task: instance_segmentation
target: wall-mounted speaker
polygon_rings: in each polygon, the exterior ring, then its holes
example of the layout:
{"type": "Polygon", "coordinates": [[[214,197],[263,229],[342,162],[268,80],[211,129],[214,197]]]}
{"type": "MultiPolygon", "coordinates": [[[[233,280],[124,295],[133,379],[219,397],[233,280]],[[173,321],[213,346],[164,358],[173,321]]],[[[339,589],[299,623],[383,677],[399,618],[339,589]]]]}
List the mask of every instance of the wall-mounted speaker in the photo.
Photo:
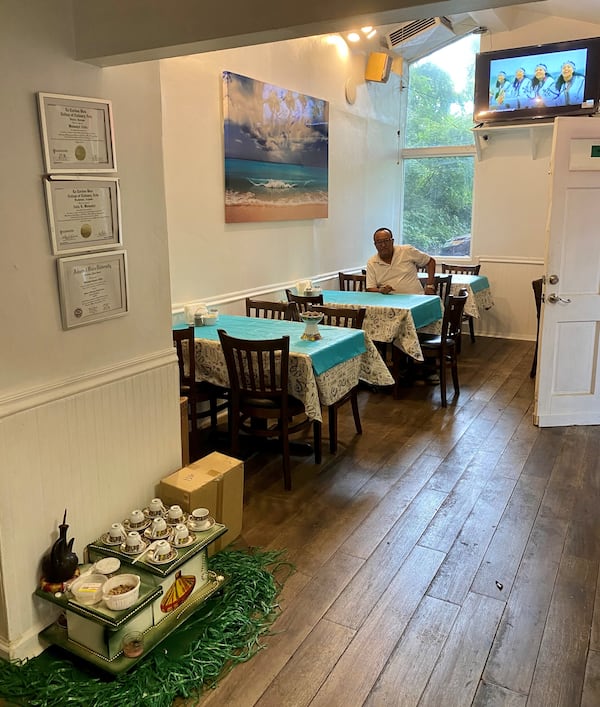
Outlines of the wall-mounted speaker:
{"type": "Polygon", "coordinates": [[[387,82],[389,77],[392,64],[392,59],[388,54],[381,52],[373,52],[369,55],[365,71],[365,81],[383,82],[387,82]]]}

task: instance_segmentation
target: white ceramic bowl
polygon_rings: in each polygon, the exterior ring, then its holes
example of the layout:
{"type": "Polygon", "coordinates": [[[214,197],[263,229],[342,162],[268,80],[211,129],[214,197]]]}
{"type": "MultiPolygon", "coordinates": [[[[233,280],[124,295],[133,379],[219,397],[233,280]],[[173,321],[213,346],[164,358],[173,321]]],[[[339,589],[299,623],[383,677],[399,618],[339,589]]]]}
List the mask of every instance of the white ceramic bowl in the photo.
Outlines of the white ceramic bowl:
{"type": "Polygon", "coordinates": [[[217,310],[211,310],[206,314],[202,315],[203,325],[208,326],[215,325],[219,318],[219,314],[217,310]]]}
{"type": "Polygon", "coordinates": [[[78,579],[71,585],[70,590],[77,602],[84,605],[93,605],[100,602],[103,596],[103,587],[107,580],[106,575],[92,573],[84,576],[78,579]]]}
{"type": "Polygon", "coordinates": [[[108,608],[112,610],[121,610],[126,609],[133,605],[137,600],[139,596],[140,582],[140,576],[133,574],[118,574],[106,580],[102,588],[103,598],[108,608]],[[110,591],[121,585],[131,586],[131,589],[121,594],[110,594],[110,591]]]}

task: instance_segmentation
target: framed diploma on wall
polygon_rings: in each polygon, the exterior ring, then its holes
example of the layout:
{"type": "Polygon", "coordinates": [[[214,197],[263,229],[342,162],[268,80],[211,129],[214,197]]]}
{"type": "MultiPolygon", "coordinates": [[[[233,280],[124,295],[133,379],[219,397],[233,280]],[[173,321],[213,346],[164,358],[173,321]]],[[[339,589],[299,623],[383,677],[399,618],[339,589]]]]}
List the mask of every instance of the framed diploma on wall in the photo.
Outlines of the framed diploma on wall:
{"type": "Polygon", "coordinates": [[[72,96],[39,92],[38,103],[45,168],[47,173],[69,173],[116,172],[116,162],[111,101],[102,99],[72,96]]]}
{"type": "Polygon", "coordinates": [[[127,278],[127,256],[124,250],[65,257],[57,259],[59,290],[63,328],[68,329],[124,315],[129,310],[127,278]]]}
{"type": "Polygon", "coordinates": [[[119,180],[112,177],[94,177],[60,176],[44,177],[47,210],[52,250],[54,255],[95,251],[118,247],[122,244],[119,180]]]}

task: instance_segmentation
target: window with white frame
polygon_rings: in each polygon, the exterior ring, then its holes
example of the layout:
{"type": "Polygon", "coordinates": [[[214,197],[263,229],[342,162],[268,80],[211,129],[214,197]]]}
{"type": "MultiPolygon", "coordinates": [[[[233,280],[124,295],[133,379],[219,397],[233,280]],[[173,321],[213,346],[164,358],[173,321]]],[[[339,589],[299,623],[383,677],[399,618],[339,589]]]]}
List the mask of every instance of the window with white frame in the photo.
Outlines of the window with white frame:
{"type": "Polygon", "coordinates": [[[403,188],[401,228],[402,242],[410,244],[434,256],[469,256],[471,251],[471,223],[473,180],[475,150],[472,131],[473,93],[475,56],[479,49],[479,36],[470,34],[412,64],[409,68],[406,125],[401,160],[403,171],[403,188]]]}

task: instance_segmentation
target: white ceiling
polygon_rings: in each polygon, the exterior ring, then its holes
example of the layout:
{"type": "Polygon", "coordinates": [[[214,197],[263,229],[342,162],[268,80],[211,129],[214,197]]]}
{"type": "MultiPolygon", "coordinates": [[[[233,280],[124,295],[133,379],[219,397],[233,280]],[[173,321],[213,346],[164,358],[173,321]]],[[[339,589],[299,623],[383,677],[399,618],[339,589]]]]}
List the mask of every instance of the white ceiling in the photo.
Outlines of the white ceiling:
{"type": "MultiPolygon", "coordinates": [[[[394,52],[402,55],[405,60],[410,61],[426,55],[455,39],[455,35],[460,36],[471,31],[476,27],[484,27],[493,32],[511,31],[527,25],[532,21],[532,15],[543,15],[566,19],[600,24],[600,0],[541,0],[537,2],[521,3],[499,8],[453,14],[449,12],[445,14],[451,21],[456,34],[448,31],[446,27],[441,26],[427,34],[425,38],[418,38],[414,43],[408,42],[396,47],[394,52]]],[[[386,34],[399,27],[399,24],[377,26],[378,36],[362,46],[362,51],[387,51],[386,34]]],[[[454,5],[453,0],[448,1],[449,10],[454,5]]]]}

